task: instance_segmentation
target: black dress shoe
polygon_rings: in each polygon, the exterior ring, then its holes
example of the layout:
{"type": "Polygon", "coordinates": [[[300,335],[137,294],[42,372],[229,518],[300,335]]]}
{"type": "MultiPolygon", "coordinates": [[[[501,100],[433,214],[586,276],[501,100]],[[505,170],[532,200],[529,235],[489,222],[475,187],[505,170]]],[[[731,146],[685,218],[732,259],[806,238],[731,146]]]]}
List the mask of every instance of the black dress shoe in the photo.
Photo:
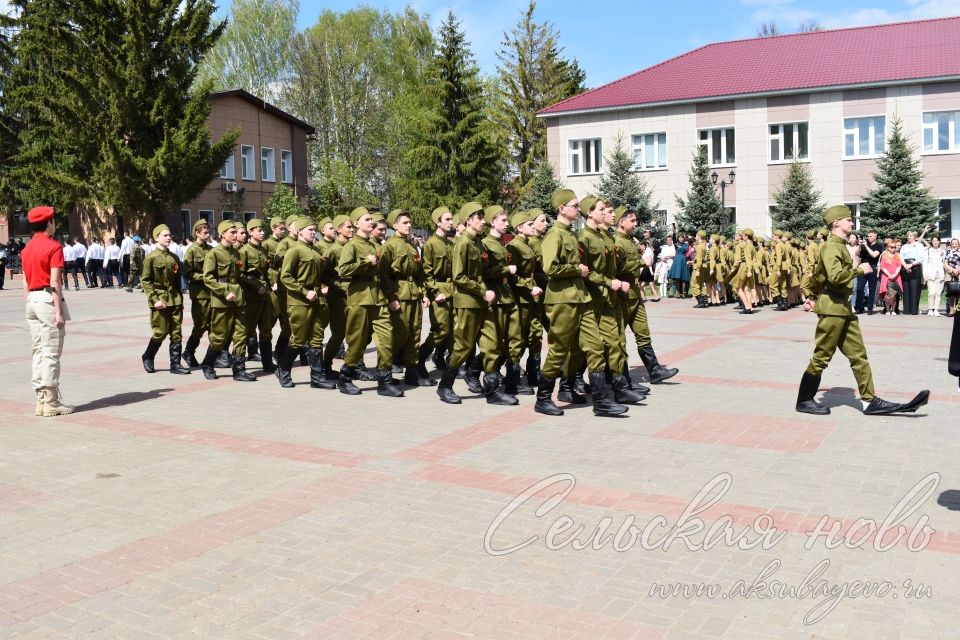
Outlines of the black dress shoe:
{"type": "Polygon", "coordinates": [[[831,413],[830,408],[820,404],[813,400],[809,400],[796,403],[796,411],[816,415],[828,415],[831,413]]]}

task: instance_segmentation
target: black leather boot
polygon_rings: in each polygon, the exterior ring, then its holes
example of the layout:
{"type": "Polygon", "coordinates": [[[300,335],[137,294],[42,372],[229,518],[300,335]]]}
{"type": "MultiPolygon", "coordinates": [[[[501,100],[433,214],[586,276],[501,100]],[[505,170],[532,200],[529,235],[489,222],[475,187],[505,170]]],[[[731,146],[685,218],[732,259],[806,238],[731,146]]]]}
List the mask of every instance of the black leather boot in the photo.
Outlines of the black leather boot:
{"type": "Polygon", "coordinates": [[[310,387],[331,390],[336,389],[337,385],[336,381],[328,380],[323,372],[322,355],[322,348],[306,348],[310,370],[310,387]]]}
{"type": "Polygon", "coordinates": [[[575,376],[567,376],[561,379],[557,398],[561,401],[576,405],[586,404],[586,398],[576,391],[575,376]]]}
{"type": "Polygon", "coordinates": [[[392,368],[386,368],[380,369],[376,369],[378,386],[377,391],[378,395],[390,397],[404,397],[404,391],[392,378],[392,368]]]}
{"type": "Polygon", "coordinates": [[[246,371],[246,360],[245,356],[242,357],[232,356],[232,364],[233,380],[241,382],[252,382],[257,381],[257,378],[252,374],[246,371]]]}
{"type": "Polygon", "coordinates": [[[645,400],[646,395],[635,390],[630,390],[626,377],[621,374],[613,377],[612,388],[616,402],[624,404],[638,404],[645,400]]]}
{"type": "Polygon", "coordinates": [[[436,384],[429,376],[421,376],[419,370],[418,372],[419,367],[411,367],[407,366],[405,371],[403,381],[405,385],[413,387],[430,387],[436,384]]]}
{"type": "Polygon", "coordinates": [[[430,345],[425,343],[419,347],[418,352],[417,375],[421,378],[429,378],[430,377],[426,367],[426,362],[434,348],[430,345]]]}
{"type": "Polygon", "coordinates": [[[516,397],[504,393],[501,387],[501,377],[499,373],[495,372],[485,374],[483,380],[483,393],[488,404],[510,406],[517,405],[519,402],[516,397]]]}
{"type": "Polygon", "coordinates": [[[563,410],[559,409],[552,399],[552,394],[557,380],[540,375],[536,396],[536,402],[534,406],[535,411],[546,415],[555,416],[561,416],[564,414],[563,410]]]}
{"type": "Polygon", "coordinates": [[[374,370],[368,369],[362,361],[355,367],[355,379],[363,381],[377,381],[378,379],[374,370]]]}
{"type": "Polygon", "coordinates": [[[336,383],[339,379],[339,373],[333,370],[332,362],[324,362],[322,366],[324,374],[327,380],[330,380],[336,383]]]}
{"type": "Polygon", "coordinates": [[[214,363],[214,368],[231,368],[233,363],[230,353],[225,349],[219,352],[214,363]]]}
{"type": "Polygon", "coordinates": [[[279,363],[283,355],[288,346],[289,342],[289,337],[281,334],[278,338],[275,346],[274,353],[276,358],[279,363]]]}
{"type": "Polygon", "coordinates": [[[175,343],[171,342],[169,346],[170,366],[170,373],[175,374],[190,374],[191,372],[189,368],[183,367],[181,363],[182,353],[182,345],[179,343],[175,343]]]}
{"type": "Polygon", "coordinates": [[[434,352],[431,359],[436,369],[442,371],[448,368],[448,360],[447,344],[441,344],[435,348],[434,352]]]}
{"type": "Polygon", "coordinates": [[[461,399],[453,390],[453,384],[457,377],[457,370],[449,367],[442,372],[439,382],[437,393],[442,402],[449,404],[461,404],[461,399]]]}
{"type": "Polygon", "coordinates": [[[482,366],[480,356],[475,356],[468,360],[464,376],[464,380],[472,393],[479,394],[483,394],[483,387],[480,381],[480,376],[482,372],[482,366]]]}
{"type": "Polygon", "coordinates": [[[188,367],[195,368],[200,367],[200,363],[196,360],[195,353],[199,345],[199,339],[192,336],[188,338],[188,339],[183,352],[183,359],[188,367]]]}
{"type": "Polygon", "coordinates": [[[630,372],[629,365],[624,365],[623,374],[627,383],[627,386],[630,390],[637,391],[645,395],[651,395],[651,389],[645,385],[633,381],[630,372]]]}
{"type": "Polygon", "coordinates": [[[361,394],[361,390],[357,386],[352,383],[355,375],[355,368],[345,365],[340,368],[339,379],[337,383],[337,387],[340,392],[347,395],[356,395],[361,394]]]}
{"type": "Polygon", "coordinates": [[[205,378],[209,380],[214,380],[218,378],[214,365],[216,359],[220,352],[209,347],[208,348],[200,366],[205,378]]]}
{"type": "Polygon", "coordinates": [[[817,415],[826,415],[830,414],[830,408],[822,405],[815,400],[815,396],[819,388],[821,377],[812,375],[805,371],[802,377],[798,394],[795,411],[817,415]]]}
{"type": "Polygon", "coordinates": [[[256,336],[251,336],[247,338],[247,350],[246,361],[260,361],[261,359],[258,350],[258,341],[256,336]]]}
{"type": "Polygon", "coordinates": [[[526,373],[527,383],[531,388],[536,389],[539,385],[539,376],[541,360],[540,354],[532,354],[528,356],[526,363],[526,373]]]}
{"type": "Polygon", "coordinates": [[[523,381],[521,367],[517,364],[507,362],[507,373],[504,379],[504,391],[509,395],[533,395],[535,390],[523,381]]]}
{"type": "Polygon", "coordinates": [[[144,369],[148,373],[154,373],[156,370],[154,364],[155,357],[162,345],[162,341],[156,341],[151,338],[145,351],[141,357],[144,369]]]}
{"type": "Polygon", "coordinates": [[[605,380],[604,374],[591,372],[589,376],[592,390],[593,410],[595,416],[610,417],[624,414],[628,411],[628,407],[615,401],[611,397],[611,391],[605,380]]]}
{"type": "Polygon", "coordinates": [[[675,376],[678,372],[678,368],[668,368],[664,367],[659,363],[652,345],[648,345],[638,348],[639,355],[647,371],[651,384],[658,384],[675,376]]]}
{"type": "Polygon", "coordinates": [[[296,353],[289,349],[285,349],[282,353],[277,353],[277,365],[274,373],[278,380],[282,388],[294,388],[295,385],[291,377],[291,371],[296,353]]]}
{"type": "Polygon", "coordinates": [[[263,371],[269,373],[274,373],[277,368],[273,361],[272,344],[269,340],[260,341],[259,347],[263,371]]]}

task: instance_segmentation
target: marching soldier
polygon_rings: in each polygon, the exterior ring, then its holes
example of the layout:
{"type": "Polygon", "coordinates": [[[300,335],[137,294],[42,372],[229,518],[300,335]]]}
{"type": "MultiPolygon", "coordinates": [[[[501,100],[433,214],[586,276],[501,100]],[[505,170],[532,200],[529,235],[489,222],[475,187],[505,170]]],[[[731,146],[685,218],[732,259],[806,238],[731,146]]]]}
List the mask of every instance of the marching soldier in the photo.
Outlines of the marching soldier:
{"type": "MultiPolygon", "coordinates": [[[[241,262],[240,268],[246,303],[244,321],[247,338],[247,354],[259,352],[263,370],[269,373],[275,370],[272,355],[272,328],[275,321],[270,293],[271,285],[269,270],[270,258],[263,244],[265,232],[262,219],[252,219],[247,224],[248,241],[239,251],[241,262]]],[[[248,360],[252,359],[248,354],[248,360]]]]}
{"type": "Polygon", "coordinates": [[[203,266],[206,255],[213,247],[209,244],[210,236],[210,228],[208,222],[204,219],[198,219],[193,226],[194,241],[188,248],[184,256],[183,264],[191,303],[191,315],[193,327],[185,347],[183,357],[188,367],[200,367],[195,354],[200,342],[200,338],[209,330],[210,306],[210,294],[203,280],[203,266]]]}
{"type": "MultiPolygon", "coordinates": [[[[339,278],[335,278],[327,293],[327,302],[329,317],[330,336],[323,351],[323,361],[322,365],[325,379],[335,382],[339,380],[339,373],[333,370],[333,361],[344,344],[346,329],[346,306],[348,283],[339,278]]],[[[343,248],[353,235],[353,225],[348,215],[338,215],[332,220],[332,224],[336,231],[337,235],[335,242],[328,247],[325,252],[329,268],[336,274],[343,248]]]]}
{"type": "Polygon", "coordinates": [[[223,220],[218,227],[219,245],[208,252],[204,260],[203,274],[205,283],[210,292],[210,345],[200,366],[206,378],[212,380],[217,378],[214,366],[218,354],[227,350],[231,342],[233,347],[231,361],[234,381],[256,381],[255,377],[246,371],[245,365],[246,345],[246,333],[243,320],[244,297],[240,283],[240,256],[235,248],[238,223],[223,220]]]}
{"type": "Polygon", "coordinates": [[[709,267],[708,286],[710,301],[708,306],[720,306],[720,295],[718,285],[722,280],[722,265],[720,239],[720,234],[711,234],[709,237],[710,242],[707,252],[707,260],[709,267]]]}
{"type": "Polygon", "coordinates": [[[410,240],[412,221],[409,212],[396,208],[387,216],[386,223],[396,232],[385,242],[381,258],[388,276],[384,281],[386,297],[398,300],[399,308],[390,314],[393,330],[393,348],[395,356],[405,368],[404,383],[409,386],[434,386],[429,376],[418,375],[418,348],[422,325],[422,310],[429,304],[424,285],[424,274],[421,256],[410,240]]]}
{"type": "Polygon", "coordinates": [[[516,305],[510,278],[516,274],[517,266],[510,263],[510,258],[502,239],[508,228],[508,216],[501,205],[492,205],[484,208],[484,220],[490,224],[489,233],[480,241],[481,257],[483,264],[483,276],[487,289],[494,291],[496,297],[489,307],[478,345],[484,361],[484,374],[483,391],[486,398],[497,398],[503,388],[503,395],[514,400],[508,404],[518,403],[515,397],[519,391],[519,362],[510,359],[510,326],[516,305]],[[500,365],[505,359],[508,373],[505,381],[500,374],[500,365]],[[492,366],[493,374],[488,373],[492,366]]]}
{"type": "Polygon", "coordinates": [[[170,374],[191,374],[190,369],[182,366],[181,362],[183,305],[180,278],[181,264],[179,258],[169,250],[171,235],[167,225],[161,224],[153,229],[153,235],[158,247],[145,258],[141,282],[150,310],[150,320],[152,331],[152,337],[142,358],[143,365],[146,372],[155,373],[154,359],[165,338],[169,336],[170,374]]]}
{"type": "Polygon", "coordinates": [[[365,207],[356,207],[349,216],[356,228],[355,236],[343,247],[337,269],[340,277],[348,281],[346,332],[347,348],[338,386],[341,392],[348,395],[360,394],[360,389],[353,384],[357,365],[362,362],[363,353],[372,336],[377,348],[378,367],[375,375],[378,383],[377,395],[392,397],[402,397],[404,393],[392,376],[392,326],[389,313],[400,309],[399,301],[393,299],[388,301],[383,289],[383,266],[381,262],[381,247],[374,239],[373,234],[376,225],[370,212],[365,207]]]}
{"type": "Polygon", "coordinates": [[[136,235],[132,238],[135,243],[130,254],[130,277],[127,283],[126,291],[132,292],[134,288],[141,288],[140,281],[143,270],[143,266],[145,258],[145,251],[142,246],[142,241],[139,235],[136,235]]]}
{"type": "Polygon", "coordinates": [[[752,291],[755,286],[756,266],[756,259],[753,241],[753,229],[744,229],[738,235],[738,239],[735,244],[730,283],[731,287],[739,298],[743,309],[740,313],[745,314],[754,314],[753,303],[753,295],[752,291]]]}
{"type": "Polygon", "coordinates": [[[311,218],[305,216],[297,219],[298,240],[287,248],[280,270],[280,284],[286,289],[287,315],[290,323],[291,333],[288,347],[279,359],[275,374],[282,387],[289,388],[295,386],[291,378],[291,369],[296,356],[305,350],[310,370],[310,384],[311,388],[336,389],[336,381],[327,379],[323,373],[322,358],[323,339],[329,316],[326,298],[335,278],[335,273],[330,269],[328,259],[316,245],[317,225],[311,218]]]}
{"type": "Polygon", "coordinates": [[[426,359],[433,352],[433,361],[437,369],[441,371],[447,368],[446,355],[451,351],[453,322],[452,303],[454,288],[452,277],[452,255],[453,243],[450,238],[454,225],[454,216],[447,206],[440,206],[433,210],[431,218],[437,229],[426,241],[423,250],[423,266],[427,294],[431,301],[429,309],[430,327],[429,334],[418,350],[418,376],[427,377],[426,359]]]}
{"type": "MultiPolygon", "coordinates": [[[[274,351],[278,360],[289,344],[290,328],[287,312],[286,289],[282,285],[278,284],[275,289],[277,301],[276,309],[281,329],[274,351]]],[[[297,219],[302,216],[298,214],[292,214],[284,220],[287,233],[277,244],[273,254],[273,264],[278,273],[283,261],[286,251],[298,241],[297,219]]],[[[301,364],[306,364],[306,358],[301,355],[301,364]]]]}
{"type": "Polygon", "coordinates": [[[534,354],[530,351],[533,316],[541,310],[538,303],[542,296],[546,281],[539,266],[536,253],[529,241],[536,236],[534,219],[530,218],[530,212],[517,212],[511,217],[510,221],[515,233],[514,237],[505,247],[510,257],[509,262],[516,266],[516,274],[512,282],[513,296],[516,302],[509,326],[509,347],[508,370],[504,388],[509,395],[513,392],[527,395],[535,393],[529,379],[537,376],[529,370],[534,354]],[[527,350],[528,373],[526,385],[520,383],[520,359],[527,350]]]}
{"type": "MultiPolygon", "coordinates": [[[[539,383],[539,374],[541,365],[542,343],[544,331],[548,324],[542,295],[534,299],[532,306],[526,370],[527,384],[536,390],[539,383]]],[[[540,287],[545,290],[547,283],[547,278],[543,270],[542,238],[547,232],[547,217],[541,209],[535,208],[528,211],[529,216],[533,223],[534,235],[530,236],[527,241],[535,255],[534,277],[540,287]]]]}
{"type": "Polygon", "coordinates": [[[691,276],[691,292],[697,301],[695,308],[705,308],[709,306],[709,269],[707,261],[706,233],[703,229],[696,232],[695,248],[691,276]]]}

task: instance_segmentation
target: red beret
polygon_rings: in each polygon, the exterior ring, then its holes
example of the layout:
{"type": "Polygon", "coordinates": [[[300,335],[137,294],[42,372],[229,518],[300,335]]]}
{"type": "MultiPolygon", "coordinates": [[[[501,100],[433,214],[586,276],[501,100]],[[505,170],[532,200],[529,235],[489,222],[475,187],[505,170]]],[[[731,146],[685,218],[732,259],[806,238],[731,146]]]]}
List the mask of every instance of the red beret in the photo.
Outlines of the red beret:
{"type": "Polygon", "coordinates": [[[47,206],[39,206],[31,209],[28,214],[28,223],[34,223],[45,222],[53,218],[54,214],[54,208],[47,206]]]}

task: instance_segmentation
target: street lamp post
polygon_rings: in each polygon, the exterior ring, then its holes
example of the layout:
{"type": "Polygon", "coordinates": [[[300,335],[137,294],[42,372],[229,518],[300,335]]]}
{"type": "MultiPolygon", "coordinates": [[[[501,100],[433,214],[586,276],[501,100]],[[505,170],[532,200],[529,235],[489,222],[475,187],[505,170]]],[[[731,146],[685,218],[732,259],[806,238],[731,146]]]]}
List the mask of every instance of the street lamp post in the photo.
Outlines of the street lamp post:
{"type": "MultiPolygon", "coordinates": [[[[726,229],[729,224],[729,214],[725,205],[725,189],[728,184],[734,184],[735,173],[732,169],[728,175],[729,183],[725,180],[720,180],[719,185],[721,189],[721,204],[723,215],[723,228],[721,233],[726,234],[727,229],[726,229]]],[[[715,170],[711,175],[712,182],[716,186],[719,176],[715,170]]]]}

